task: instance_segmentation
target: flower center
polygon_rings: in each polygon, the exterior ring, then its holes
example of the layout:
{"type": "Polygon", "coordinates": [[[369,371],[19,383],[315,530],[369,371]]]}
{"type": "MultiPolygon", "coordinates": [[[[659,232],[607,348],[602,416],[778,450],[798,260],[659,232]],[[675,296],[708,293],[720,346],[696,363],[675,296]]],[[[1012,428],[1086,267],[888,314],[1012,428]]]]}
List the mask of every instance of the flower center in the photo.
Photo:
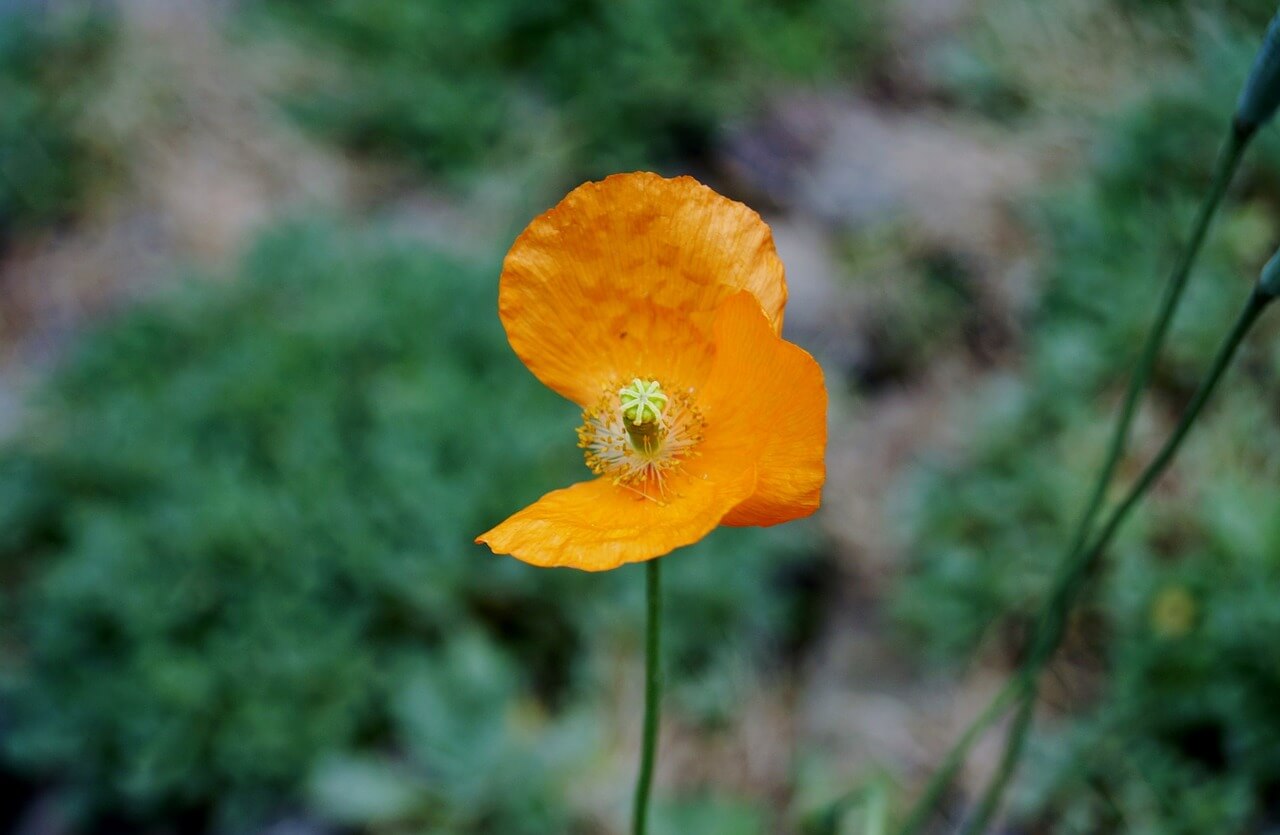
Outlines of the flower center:
{"type": "Polygon", "coordinates": [[[663,412],[669,402],[669,398],[662,390],[659,382],[635,378],[632,384],[621,389],[619,397],[624,425],[634,450],[643,453],[651,453],[659,447],[665,430],[662,423],[663,412]]]}
{"type": "Polygon", "coordinates": [[[667,393],[657,380],[635,378],[631,383],[615,391],[606,392],[596,406],[584,412],[584,423],[578,430],[579,446],[583,449],[587,465],[595,474],[611,476],[615,484],[634,490],[647,498],[658,500],[666,494],[666,478],[694,453],[693,449],[701,439],[705,422],[688,393],[680,392],[667,393]]]}

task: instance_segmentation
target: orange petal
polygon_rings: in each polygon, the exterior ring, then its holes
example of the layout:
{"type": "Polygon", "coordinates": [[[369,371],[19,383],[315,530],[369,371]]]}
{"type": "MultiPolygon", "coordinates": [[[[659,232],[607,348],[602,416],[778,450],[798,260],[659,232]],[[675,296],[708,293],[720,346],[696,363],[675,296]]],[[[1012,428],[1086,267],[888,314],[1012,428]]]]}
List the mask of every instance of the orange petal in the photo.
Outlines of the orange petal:
{"type": "Polygon", "coordinates": [[[673,479],[672,494],[665,505],[643,497],[603,477],[551,492],[475,540],[488,545],[495,553],[509,555],[541,567],[567,566],[592,571],[612,569],[626,563],[652,559],[697,541],[713,530],[728,511],[752,493],[755,481],[754,470],[748,467],[714,477],[710,473],[689,474],[673,479]]]}
{"type": "Polygon", "coordinates": [[[544,384],[583,406],[594,405],[604,389],[636,376],[658,379],[669,388],[698,386],[711,366],[710,336],[716,308],[727,296],[744,289],[754,295],[773,329],[780,331],[786,292],[783,267],[775,251],[769,228],[753,210],[719,195],[687,176],[667,180],[649,172],[616,175],[578,187],[555,207],[534,220],[517,239],[503,263],[498,308],[511,345],[519,357],[544,384]]]}
{"type": "Polygon", "coordinates": [[[746,444],[757,458],[756,491],[724,517],[723,524],[736,526],[776,524],[808,516],[818,508],[825,479],[825,451],[827,432],[827,395],[820,366],[806,351],[778,336],[753,296],[740,292],[722,304],[714,324],[715,363],[698,399],[707,420],[705,455],[711,455],[724,436],[746,444]]]}

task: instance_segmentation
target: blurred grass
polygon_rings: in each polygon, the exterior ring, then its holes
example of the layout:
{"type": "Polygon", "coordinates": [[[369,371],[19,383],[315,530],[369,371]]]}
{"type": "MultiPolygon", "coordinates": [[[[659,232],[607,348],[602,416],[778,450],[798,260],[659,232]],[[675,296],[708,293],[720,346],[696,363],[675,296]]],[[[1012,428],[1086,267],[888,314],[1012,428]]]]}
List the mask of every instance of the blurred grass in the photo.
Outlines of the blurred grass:
{"type": "Polygon", "coordinates": [[[610,0],[556,0],[535,4],[514,0],[459,4],[442,0],[408,3],[391,0],[270,0],[247,8],[244,26],[263,48],[300,49],[307,55],[280,84],[283,104],[302,124],[369,158],[403,160],[447,179],[464,178],[484,166],[541,152],[547,138],[567,148],[559,173],[568,184],[618,171],[682,163],[705,155],[728,120],[747,117],[784,81],[848,84],[879,54],[880,3],[839,0],[741,0],[617,2],[610,0]]]}
{"type": "Polygon", "coordinates": [[[109,155],[81,125],[80,112],[93,92],[93,78],[112,42],[115,26],[110,14],[88,3],[66,3],[51,13],[38,15],[0,6],[0,141],[0,242],[19,232],[63,220],[73,215],[95,185],[111,170],[109,155]]]}

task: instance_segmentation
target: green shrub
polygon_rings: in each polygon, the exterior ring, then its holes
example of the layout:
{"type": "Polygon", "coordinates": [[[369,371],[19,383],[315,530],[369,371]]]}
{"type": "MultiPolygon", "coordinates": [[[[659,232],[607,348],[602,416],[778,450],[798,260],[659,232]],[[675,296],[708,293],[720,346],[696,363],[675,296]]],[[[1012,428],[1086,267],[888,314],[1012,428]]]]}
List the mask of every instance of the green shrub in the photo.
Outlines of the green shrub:
{"type": "Polygon", "coordinates": [[[332,66],[299,73],[284,96],[292,111],[306,124],[359,151],[405,158],[428,171],[452,173],[501,156],[529,155],[545,135],[559,136],[570,145],[569,177],[590,176],[660,163],[702,152],[726,118],[745,115],[771,84],[782,78],[833,78],[867,63],[875,29],[875,4],[812,0],[715,0],[693,4],[676,0],[623,4],[601,0],[558,0],[532,4],[518,0],[477,3],[327,0],[268,0],[265,15],[254,10],[249,25],[256,31],[277,31],[332,59],[332,66]]]}
{"type": "MultiPolygon", "coordinates": [[[[1043,292],[1025,328],[1027,357],[1023,379],[995,381],[963,421],[976,427],[961,454],[928,462],[905,481],[898,496],[910,560],[894,604],[903,625],[935,657],[962,660],[1002,632],[1016,645],[1040,606],[1100,461],[1124,384],[1204,187],[1253,48],[1245,38],[1222,37],[1205,46],[1189,76],[1168,81],[1105,125],[1083,183],[1054,190],[1032,206],[1029,218],[1044,242],[1043,292]]],[[[1056,833],[1245,831],[1262,820],[1280,773],[1280,704],[1274,699],[1280,644],[1273,602],[1280,594],[1280,530],[1274,520],[1280,435],[1274,419],[1274,391],[1280,383],[1280,356],[1270,346],[1277,324],[1268,318],[1254,335],[1171,473],[1110,549],[1103,575],[1073,628],[1072,655],[1107,672],[1101,691],[1075,720],[1041,737],[1038,756],[1026,766],[1020,813],[1056,833]]],[[[1193,275],[1120,478],[1131,481],[1182,408],[1274,244],[1280,209],[1271,197],[1280,183],[1280,149],[1273,135],[1264,135],[1252,152],[1193,275]]]]}
{"type": "MultiPolygon", "coordinates": [[[[327,225],[305,225],[271,233],[246,259],[236,281],[183,284],[162,303],[128,314],[87,340],[49,384],[30,425],[0,458],[0,564],[3,568],[5,750],[11,762],[56,782],[94,808],[143,817],[212,810],[219,828],[238,831],[298,800],[307,782],[318,808],[340,820],[448,821],[452,832],[564,832],[563,784],[578,760],[550,743],[562,719],[589,711],[600,695],[593,659],[637,648],[643,582],[634,567],[600,575],[535,569],[472,544],[473,536],[545,491],[587,476],[574,442],[575,410],[533,380],[507,348],[496,315],[496,265],[479,269],[373,235],[344,234],[327,225]],[[334,768],[341,774],[391,770],[440,789],[429,805],[396,806],[403,796],[334,796],[334,768]],[[512,709],[553,713],[543,729],[512,726],[512,709]]],[[[687,687],[675,693],[694,719],[729,716],[741,693],[723,685],[742,661],[789,637],[794,594],[781,579],[809,561],[804,528],[783,532],[726,531],[668,559],[669,661],[687,687]]]]}
{"type": "Polygon", "coordinates": [[[16,230],[61,220],[73,213],[103,164],[102,153],[79,125],[80,111],[91,92],[89,83],[111,40],[112,26],[107,14],[84,4],[59,4],[59,13],[0,8],[0,132],[0,239],[16,230]]]}

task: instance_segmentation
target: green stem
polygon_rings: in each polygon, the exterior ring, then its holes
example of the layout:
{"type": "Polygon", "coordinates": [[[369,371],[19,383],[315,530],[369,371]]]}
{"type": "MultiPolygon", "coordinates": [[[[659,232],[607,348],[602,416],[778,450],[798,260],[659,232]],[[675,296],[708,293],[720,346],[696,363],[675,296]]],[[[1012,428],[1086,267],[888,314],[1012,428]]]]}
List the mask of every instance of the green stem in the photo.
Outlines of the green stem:
{"type": "MultiPolygon", "coordinates": [[[[1229,334],[1220,347],[1208,374],[1204,378],[1170,437],[1116,509],[1111,514],[1081,565],[1080,575],[1086,574],[1100,559],[1107,546],[1129,514],[1169,465],[1218,384],[1246,335],[1275,296],[1255,290],[1248,298],[1229,334]]],[[[1074,584],[1077,589],[1081,584],[1078,578],[1074,584]]]]}
{"type": "Polygon", "coordinates": [[[647,828],[648,810],[653,771],[656,755],[662,684],[662,673],[660,659],[660,624],[661,614],[660,559],[651,559],[646,564],[646,587],[647,609],[645,655],[646,675],[644,724],[640,767],[635,790],[632,835],[645,835],[647,828]]]}
{"type": "Polygon", "coordinates": [[[1071,609],[1111,541],[1128,516],[1167,468],[1197,420],[1207,402],[1219,383],[1245,336],[1274,296],[1255,289],[1248,298],[1231,330],[1220,346],[1212,364],[1171,435],[1117,507],[1113,510],[1093,544],[1074,559],[1066,576],[1056,589],[1052,602],[1046,611],[1052,615],[1040,632],[1040,638],[1022,673],[1027,683],[1015,722],[1008,736],[1002,760],[975,813],[964,831],[965,835],[983,832],[998,809],[1003,794],[1016,768],[1031,724],[1039,674],[1058,647],[1071,609]]]}
{"type": "Polygon", "coordinates": [[[1209,227],[1252,135],[1233,124],[1217,159],[1211,183],[1195,220],[1190,238],[1168,280],[1156,318],[1149,332],[1128,386],[1103,465],[1096,478],[1086,508],[1075,529],[1064,565],[1068,565],[1085,545],[1127,445],[1136,411],[1185,290],[1192,266],[1201,249],[1209,227]]]}
{"type": "Polygon", "coordinates": [[[899,830],[900,835],[906,835],[920,831],[927,822],[933,810],[952,781],[971,747],[981,735],[1001,714],[1018,693],[1022,679],[1012,678],[988,705],[984,711],[970,724],[948,753],[943,762],[935,772],[912,810],[912,814],[899,830]]]}
{"type": "Polygon", "coordinates": [[[1012,776],[1021,754],[1022,741],[1028,732],[1032,722],[1038,687],[1035,676],[1020,677],[1016,680],[1024,682],[1025,686],[1008,736],[1008,740],[1016,740],[1007,745],[995,773],[974,814],[962,831],[962,835],[975,835],[984,831],[990,819],[996,811],[1005,787],[1012,776]]]}
{"type": "MultiPolygon", "coordinates": [[[[1192,266],[1198,255],[1212,220],[1254,132],[1233,124],[1217,159],[1211,182],[1197,215],[1189,239],[1168,279],[1158,312],[1141,351],[1137,365],[1131,377],[1103,464],[1096,477],[1083,513],[1078,521],[1061,567],[1059,585],[1079,556],[1093,527],[1125,450],[1139,402],[1182,297],[1192,266]]],[[[970,725],[948,754],[944,764],[930,781],[898,835],[915,835],[925,826],[932,810],[962,764],[969,750],[986,728],[1000,716],[1014,691],[1024,689],[1021,683],[1011,682],[970,725]]]]}

